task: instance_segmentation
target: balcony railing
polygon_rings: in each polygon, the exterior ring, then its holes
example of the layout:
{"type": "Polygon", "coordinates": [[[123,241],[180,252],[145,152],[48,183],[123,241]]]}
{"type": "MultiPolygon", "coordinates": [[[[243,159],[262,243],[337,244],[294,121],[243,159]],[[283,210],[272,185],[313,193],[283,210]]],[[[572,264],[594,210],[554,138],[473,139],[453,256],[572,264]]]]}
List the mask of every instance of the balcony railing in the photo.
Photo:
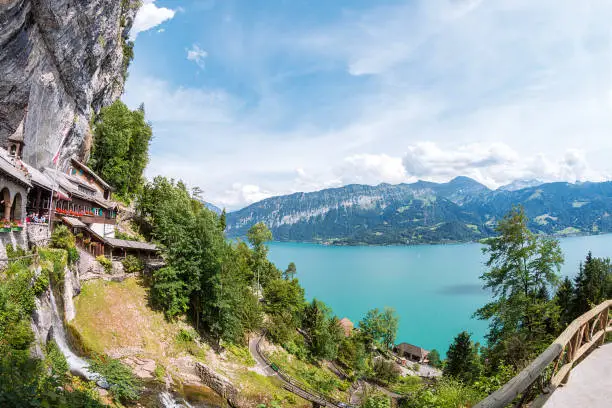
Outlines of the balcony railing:
{"type": "Polygon", "coordinates": [[[474,408],[502,408],[511,404],[516,407],[528,406],[532,408],[541,407],[552,392],[559,386],[567,383],[571,371],[575,364],[585,357],[595,348],[605,342],[606,333],[612,331],[612,320],[609,315],[612,310],[612,300],[607,300],[573,321],[553,343],[527,367],[502,387],[474,406],[474,408]]]}

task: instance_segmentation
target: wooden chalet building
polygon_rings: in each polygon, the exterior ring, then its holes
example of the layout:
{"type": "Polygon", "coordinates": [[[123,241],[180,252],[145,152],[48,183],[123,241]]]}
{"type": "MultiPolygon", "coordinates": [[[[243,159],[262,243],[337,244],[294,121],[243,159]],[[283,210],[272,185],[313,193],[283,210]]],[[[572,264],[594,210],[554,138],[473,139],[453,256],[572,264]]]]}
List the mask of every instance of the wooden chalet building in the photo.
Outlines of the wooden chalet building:
{"type": "Polygon", "coordinates": [[[116,239],[115,235],[117,204],[111,201],[111,187],[89,167],[73,158],[64,171],[47,167],[41,171],[21,160],[24,145],[23,140],[23,120],[13,135],[8,138],[6,149],[0,149],[0,225],[0,231],[5,224],[14,224],[19,226],[10,225],[8,230],[17,229],[24,223],[51,224],[50,227],[60,223],[67,225],[77,237],[77,245],[95,256],[104,255],[111,259],[123,258],[128,255],[133,255],[143,258],[150,258],[158,254],[157,246],[149,243],[116,239]]]}
{"type": "Polygon", "coordinates": [[[422,363],[426,363],[429,351],[417,346],[403,342],[405,343],[396,344],[393,350],[397,355],[411,361],[422,363]]]}

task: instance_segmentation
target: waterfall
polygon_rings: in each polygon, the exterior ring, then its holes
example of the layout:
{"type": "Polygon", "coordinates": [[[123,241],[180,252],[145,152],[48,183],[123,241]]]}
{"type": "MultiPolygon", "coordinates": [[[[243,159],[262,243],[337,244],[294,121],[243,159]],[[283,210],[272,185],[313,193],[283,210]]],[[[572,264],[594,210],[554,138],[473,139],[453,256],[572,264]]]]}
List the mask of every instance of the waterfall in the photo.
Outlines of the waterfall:
{"type": "Polygon", "coordinates": [[[32,326],[41,344],[45,344],[48,339],[52,338],[56,343],[66,358],[70,370],[73,374],[95,382],[102,388],[109,388],[109,385],[101,375],[90,370],[89,365],[85,360],[79,357],[70,349],[62,317],[58,309],[57,303],[50,283],[47,291],[48,297],[44,295],[39,299],[36,299],[36,310],[33,316],[33,321],[32,326]]]}
{"type": "Polygon", "coordinates": [[[75,308],[73,300],[75,289],[75,281],[78,285],[78,279],[75,279],[73,271],[69,268],[65,268],[64,273],[64,289],[63,293],[64,313],[65,318],[67,322],[71,321],[75,318],[76,314],[75,308]]]}
{"type": "Polygon", "coordinates": [[[159,401],[164,408],[192,408],[192,405],[182,399],[180,401],[173,396],[169,391],[162,391],[158,396],[159,401]]]}

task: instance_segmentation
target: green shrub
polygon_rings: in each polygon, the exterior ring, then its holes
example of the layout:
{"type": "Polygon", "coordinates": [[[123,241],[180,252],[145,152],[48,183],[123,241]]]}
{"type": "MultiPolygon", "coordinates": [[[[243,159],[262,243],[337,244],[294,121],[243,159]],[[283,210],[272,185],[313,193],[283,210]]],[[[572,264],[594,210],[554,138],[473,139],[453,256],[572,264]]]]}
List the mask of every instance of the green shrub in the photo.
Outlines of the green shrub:
{"type": "Polygon", "coordinates": [[[139,273],[143,271],[144,267],[142,261],[138,258],[132,255],[128,255],[122,262],[124,270],[124,272],[129,273],[139,273]]]}
{"type": "Polygon", "coordinates": [[[65,357],[55,341],[52,340],[47,343],[45,353],[45,363],[48,368],[51,377],[59,385],[64,383],[68,378],[69,367],[65,357]]]}
{"type": "Polygon", "coordinates": [[[6,247],[7,259],[12,259],[25,256],[27,253],[27,251],[19,246],[17,245],[15,249],[12,244],[7,244],[6,247]]]}
{"type": "Polygon", "coordinates": [[[105,272],[105,273],[110,274],[112,270],[112,262],[107,258],[103,255],[99,255],[101,256],[96,257],[96,261],[98,261],[102,266],[105,272]]]}
{"type": "Polygon", "coordinates": [[[91,366],[92,370],[100,374],[106,379],[110,386],[110,391],[114,399],[122,403],[138,400],[142,389],[142,385],[132,372],[130,368],[122,363],[118,360],[109,358],[102,358],[98,357],[91,362],[91,366]]]}
{"type": "Polygon", "coordinates": [[[412,408],[431,407],[448,408],[467,407],[472,406],[477,402],[484,398],[486,394],[480,392],[472,387],[465,385],[459,381],[451,378],[443,377],[430,389],[423,388],[401,403],[400,408],[412,408]]]}
{"type": "Polygon", "coordinates": [[[34,295],[37,296],[41,295],[49,286],[49,273],[48,269],[43,268],[42,267],[41,272],[37,278],[36,279],[32,287],[33,289],[34,295]]]}
{"type": "Polygon", "coordinates": [[[180,329],[179,333],[176,336],[176,340],[179,342],[194,342],[197,337],[198,336],[194,329],[180,329]]]}
{"type": "Polygon", "coordinates": [[[51,247],[59,249],[67,250],[71,248],[75,247],[75,238],[66,225],[59,225],[55,227],[51,236],[51,247]]]}
{"type": "Polygon", "coordinates": [[[68,263],[71,265],[75,264],[80,258],[79,252],[78,251],[76,247],[72,247],[67,250],[68,254],[68,263]]]}
{"type": "Polygon", "coordinates": [[[166,374],[166,372],[165,367],[159,364],[157,364],[155,369],[153,372],[154,377],[160,382],[164,382],[166,374]]]}
{"type": "Polygon", "coordinates": [[[391,408],[391,401],[389,397],[381,395],[369,396],[362,404],[361,407],[364,408],[391,408]]]}

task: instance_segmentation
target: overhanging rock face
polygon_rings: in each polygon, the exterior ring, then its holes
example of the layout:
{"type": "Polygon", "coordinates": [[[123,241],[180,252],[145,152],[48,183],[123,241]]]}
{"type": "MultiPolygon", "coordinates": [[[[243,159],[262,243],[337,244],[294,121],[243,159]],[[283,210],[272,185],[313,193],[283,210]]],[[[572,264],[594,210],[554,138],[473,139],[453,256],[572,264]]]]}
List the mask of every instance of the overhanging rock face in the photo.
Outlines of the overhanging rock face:
{"type": "Polygon", "coordinates": [[[91,142],[89,123],[92,113],[117,99],[123,91],[123,39],[127,37],[136,9],[129,6],[123,12],[121,0],[0,0],[0,144],[4,144],[25,117],[24,137],[25,147],[23,156],[25,161],[37,168],[49,165],[60,144],[64,140],[62,154],[64,158],[75,155],[82,159],[88,155],[91,142]]]}

